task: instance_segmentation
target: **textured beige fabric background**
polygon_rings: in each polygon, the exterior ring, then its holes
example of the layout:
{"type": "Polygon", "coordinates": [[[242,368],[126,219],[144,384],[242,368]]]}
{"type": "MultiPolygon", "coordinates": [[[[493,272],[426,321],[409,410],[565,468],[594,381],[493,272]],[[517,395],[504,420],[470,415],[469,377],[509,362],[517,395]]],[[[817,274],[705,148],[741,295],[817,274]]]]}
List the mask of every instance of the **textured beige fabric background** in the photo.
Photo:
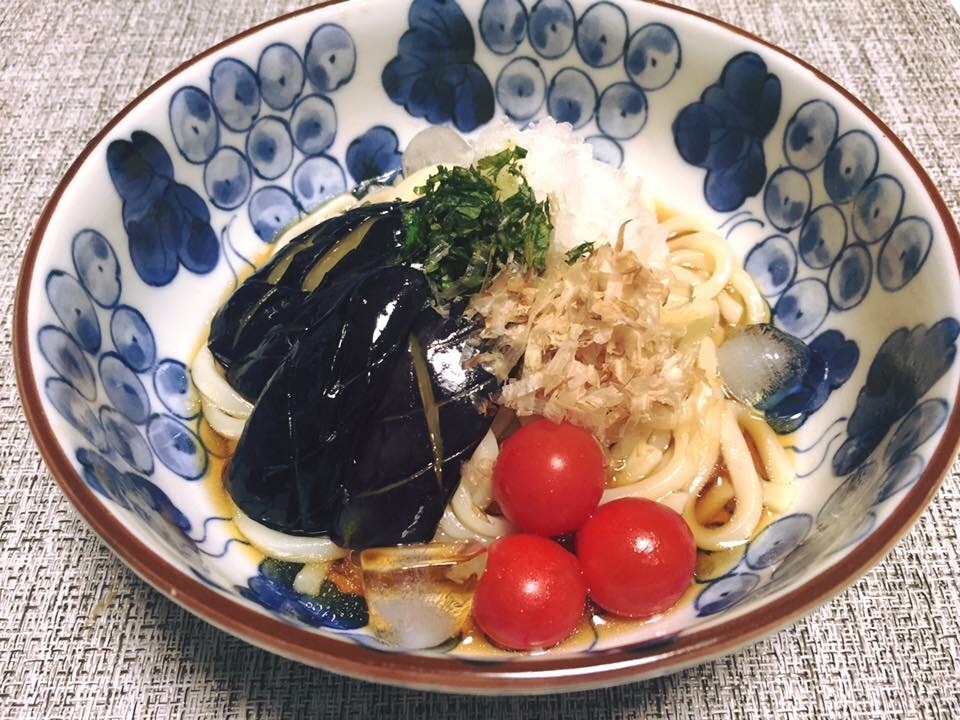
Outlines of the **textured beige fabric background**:
{"type": "MultiPolygon", "coordinates": [[[[483,699],[399,690],[345,679],[275,657],[219,632],[174,605],[131,574],[84,525],[48,475],[22,418],[9,351],[0,355],[0,718],[433,718],[730,718],[960,718],[960,540],[960,481],[955,473],[910,533],[876,569],[824,607],[784,631],[736,655],[661,679],[607,690],[543,698],[483,699]]],[[[13,297],[20,258],[45,200],[82,146],[108,119],[154,80],[197,52],[245,28],[296,7],[285,0],[0,0],[0,295],[0,338],[6,350],[11,342],[13,297]]],[[[683,4],[760,34],[821,68],[873,108],[926,166],[955,215],[960,205],[960,21],[947,0],[684,0],[683,4]]]]}

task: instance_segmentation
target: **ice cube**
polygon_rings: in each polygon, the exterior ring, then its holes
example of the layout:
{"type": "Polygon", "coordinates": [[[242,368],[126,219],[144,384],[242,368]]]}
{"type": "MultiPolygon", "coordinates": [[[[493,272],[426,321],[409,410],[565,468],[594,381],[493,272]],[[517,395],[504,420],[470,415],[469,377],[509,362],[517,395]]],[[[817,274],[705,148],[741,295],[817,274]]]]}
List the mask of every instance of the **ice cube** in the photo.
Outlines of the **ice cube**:
{"type": "Polygon", "coordinates": [[[469,615],[473,590],[486,558],[482,547],[474,543],[451,543],[447,544],[414,545],[364,550],[360,556],[363,573],[364,591],[370,612],[370,625],[377,639],[392,647],[414,650],[436,647],[459,633],[469,615]]]}
{"type": "Polygon", "coordinates": [[[811,349],[800,340],[768,324],[749,325],[742,331],[728,339],[718,347],[717,354],[719,373],[727,389],[736,399],[759,410],[774,406],[780,400],[800,387],[811,362],[811,349]]]}
{"type": "Polygon", "coordinates": [[[416,134],[408,144],[403,155],[403,174],[407,177],[424,168],[441,163],[449,165],[464,165],[469,161],[471,153],[470,146],[453,130],[444,126],[433,126],[425,129],[416,134]]]}

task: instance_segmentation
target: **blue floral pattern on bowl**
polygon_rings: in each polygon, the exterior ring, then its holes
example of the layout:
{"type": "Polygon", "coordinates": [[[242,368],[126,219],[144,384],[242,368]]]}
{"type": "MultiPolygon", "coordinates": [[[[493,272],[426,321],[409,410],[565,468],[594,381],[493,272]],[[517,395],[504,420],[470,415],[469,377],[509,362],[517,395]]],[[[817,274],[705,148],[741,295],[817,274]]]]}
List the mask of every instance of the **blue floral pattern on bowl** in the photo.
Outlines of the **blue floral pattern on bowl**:
{"type": "Polygon", "coordinates": [[[801,490],[814,476],[828,490],[766,526],[722,575],[705,580],[664,643],[697,627],[695,616],[713,618],[795,585],[818,563],[823,566],[868,535],[919,476],[949,415],[959,322],[933,308],[887,329],[879,342],[858,324],[866,307],[891,302],[923,272],[934,249],[936,221],[911,194],[875,127],[850,121],[857,116],[827,96],[785,101],[783,59],[760,47],[731,49],[709,76],[690,68],[696,27],[661,8],[637,4],[556,0],[415,0],[388,6],[400,22],[383,52],[356,38],[348,17],[330,13],[314,26],[291,32],[287,41],[267,43],[257,35],[203,59],[165,95],[163,123],[131,114],[94,158],[109,178],[115,215],[109,222],[87,214],[71,233],[68,254],[44,268],[45,319],[34,331],[33,343],[43,361],[42,391],[51,409],[75,432],[70,455],[84,481],[119,512],[127,512],[198,578],[293,623],[353,631],[367,622],[356,598],[344,620],[342,597],[326,587],[317,598],[294,592],[290,569],[251,559],[251,552],[217,504],[185,500],[209,495],[225,453],[204,423],[183,346],[201,342],[202,324],[186,325],[197,336],[174,348],[169,323],[153,298],[197,290],[204,279],[222,289],[201,298],[213,304],[262,253],[280,229],[357,183],[399,171],[404,144],[424,122],[448,124],[467,134],[500,115],[522,125],[547,113],[578,128],[598,158],[614,165],[642,163],[647,155],[668,160],[675,187],[700,180],[705,211],[712,211],[720,231],[741,249],[746,267],[769,301],[778,327],[809,342],[823,362],[767,415],[784,431],[795,431],[801,490]],[[380,111],[358,112],[362,100],[380,111]]]}

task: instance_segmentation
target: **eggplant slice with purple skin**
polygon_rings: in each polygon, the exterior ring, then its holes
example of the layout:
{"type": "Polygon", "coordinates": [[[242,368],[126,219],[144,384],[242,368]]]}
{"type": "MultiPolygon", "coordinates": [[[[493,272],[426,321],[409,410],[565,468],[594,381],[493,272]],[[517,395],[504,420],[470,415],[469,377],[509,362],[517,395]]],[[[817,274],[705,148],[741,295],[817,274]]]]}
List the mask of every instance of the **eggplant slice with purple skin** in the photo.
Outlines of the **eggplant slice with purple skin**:
{"type": "Polygon", "coordinates": [[[354,440],[344,475],[347,490],[329,535],[338,544],[345,547],[375,547],[432,540],[443,513],[459,483],[462,463],[469,459],[491,425],[494,408],[490,400],[500,386],[495,377],[477,365],[463,364],[474,351],[468,343],[476,325],[462,316],[462,307],[452,307],[446,319],[429,307],[422,310],[409,337],[408,345],[395,363],[385,393],[354,440]]]}
{"type": "Polygon", "coordinates": [[[288,534],[330,537],[336,544],[354,549],[429,541],[460,479],[460,467],[486,434],[492,419],[491,398],[499,384],[481,368],[463,366],[472,351],[469,341],[475,326],[463,316],[463,303],[448,307],[444,317],[431,306],[431,293],[425,276],[416,268],[395,264],[403,223],[399,205],[361,207],[304,233],[243,284],[220,310],[212,325],[210,349],[225,367],[232,387],[256,402],[224,477],[227,492],[246,515],[266,526],[288,534]]]}
{"type": "Polygon", "coordinates": [[[344,300],[353,286],[365,276],[396,261],[402,229],[401,204],[393,203],[358,207],[309,229],[289,242],[266,264],[245,281],[220,308],[212,320],[208,348],[224,369],[231,387],[252,402],[259,396],[271,376],[306,331],[344,300]]]}

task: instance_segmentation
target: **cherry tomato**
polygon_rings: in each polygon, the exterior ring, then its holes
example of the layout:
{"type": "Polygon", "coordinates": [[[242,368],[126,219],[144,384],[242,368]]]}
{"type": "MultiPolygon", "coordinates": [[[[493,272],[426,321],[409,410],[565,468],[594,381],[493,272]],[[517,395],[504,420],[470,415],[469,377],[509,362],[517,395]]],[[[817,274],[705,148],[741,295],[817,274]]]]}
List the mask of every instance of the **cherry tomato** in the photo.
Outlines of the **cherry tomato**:
{"type": "Polygon", "coordinates": [[[680,599],[692,582],[696,557],[696,548],[692,532],[681,516],[671,509],[653,501],[639,498],[623,498],[600,506],[576,535],[576,553],[580,560],[590,597],[602,608],[614,614],[635,618],[645,618],[667,610],[680,599]]]}
{"type": "Polygon", "coordinates": [[[605,463],[600,446],[590,433],[567,422],[557,424],[542,418],[522,427],[504,442],[493,470],[493,496],[507,519],[524,532],[551,537],[579,528],[598,505],[605,483],[605,463]]]}
{"type": "Polygon", "coordinates": [[[586,587],[577,558],[554,541],[536,535],[518,534],[499,539],[489,547],[486,565],[474,592],[472,613],[476,624],[495,644],[509,649],[524,650],[544,649],[553,646],[571,634],[581,620],[586,596],[586,587]]]}

